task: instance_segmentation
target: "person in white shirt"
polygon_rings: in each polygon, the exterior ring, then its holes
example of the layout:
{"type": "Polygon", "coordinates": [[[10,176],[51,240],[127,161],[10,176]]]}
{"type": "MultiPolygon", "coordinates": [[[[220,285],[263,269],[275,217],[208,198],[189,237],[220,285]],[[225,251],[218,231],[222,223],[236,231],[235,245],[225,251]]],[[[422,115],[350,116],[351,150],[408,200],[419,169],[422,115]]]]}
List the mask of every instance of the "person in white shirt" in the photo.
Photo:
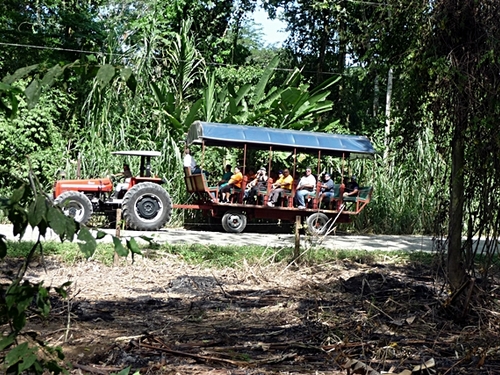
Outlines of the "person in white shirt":
{"type": "Polygon", "coordinates": [[[312,171],[309,166],[306,170],[306,174],[300,180],[297,186],[295,195],[295,199],[298,209],[305,209],[305,196],[311,192],[315,191],[316,183],[316,178],[312,175],[312,171]]]}
{"type": "Polygon", "coordinates": [[[184,167],[189,167],[192,174],[201,173],[201,172],[197,166],[195,160],[191,154],[189,148],[185,148],[184,153],[184,161],[183,163],[184,167]]]}

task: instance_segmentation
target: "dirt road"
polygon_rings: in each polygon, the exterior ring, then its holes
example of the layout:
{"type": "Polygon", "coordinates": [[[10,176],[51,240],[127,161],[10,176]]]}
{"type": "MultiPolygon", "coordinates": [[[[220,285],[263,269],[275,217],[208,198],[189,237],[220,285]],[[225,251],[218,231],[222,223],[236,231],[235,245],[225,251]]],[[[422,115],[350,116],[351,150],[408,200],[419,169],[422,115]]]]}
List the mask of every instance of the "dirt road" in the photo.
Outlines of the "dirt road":
{"type": "MultiPolygon", "coordinates": [[[[225,245],[241,245],[250,244],[275,247],[287,245],[294,246],[294,235],[287,233],[272,234],[245,232],[240,234],[232,234],[223,232],[177,229],[164,229],[156,232],[121,231],[121,237],[136,237],[144,235],[153,238],[157,243],[186,244],[191,243],[225,245]]],[[[319,243],[306,236],[301,236],[301,240],[306,244],[314,243],[325,248],[340,250],[348,249],[359,250],[379,250],[432,251],[432,238],[428,236],[416,236],[368,235],[329,235],[319,243]]],[[[10,240],[19,238],[12,235],[12,225],[0,225],[0,234],[4,235],[10,240]]],[[[39,233],[28,230],[23,239],[28,240],[35,240],[39,233]]],[[[57,241],[59,237],[49,230],[45,239],[57,241]]],[[[114,234],[114,230],[104,228],[105,233],[114,234]]],[[[100,241],[111,241],[111,236],[107,236],[100,241]]]]}

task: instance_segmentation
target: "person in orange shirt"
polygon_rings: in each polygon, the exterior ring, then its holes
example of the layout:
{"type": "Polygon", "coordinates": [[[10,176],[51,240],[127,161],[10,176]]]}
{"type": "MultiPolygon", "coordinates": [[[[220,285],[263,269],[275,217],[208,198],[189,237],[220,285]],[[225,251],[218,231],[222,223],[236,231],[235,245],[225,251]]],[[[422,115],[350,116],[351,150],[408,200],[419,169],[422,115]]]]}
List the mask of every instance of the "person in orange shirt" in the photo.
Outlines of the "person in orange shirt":
{"type": "Polygon", "coordinates": [[[230,196],[234,188],[241,189],[243,178],[243,176],[239,167],[235,167],[234,172],[227,184],[227,185],[221,187],[220,192],[222,196],[222,200],[221,201],[222,203],[226,203],[230,201],[230,196]]]}

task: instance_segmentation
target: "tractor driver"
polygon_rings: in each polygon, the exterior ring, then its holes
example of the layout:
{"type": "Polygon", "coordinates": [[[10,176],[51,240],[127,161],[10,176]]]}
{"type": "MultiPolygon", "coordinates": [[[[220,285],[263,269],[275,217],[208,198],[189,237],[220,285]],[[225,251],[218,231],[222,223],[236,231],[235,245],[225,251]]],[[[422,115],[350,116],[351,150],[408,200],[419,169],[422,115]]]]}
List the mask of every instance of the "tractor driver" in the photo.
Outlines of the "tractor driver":
{"type": "Polygon", "coordinates": [[[120,178],[124,178],[127,183],[127,179],[132,178],[132,173],[128,164],[123,164],[123,171],[119,173],[116,174],[115,177],[120,178]]]}
{"type": "Polygon", "coordinates": [[[114,195],[119,198],[123,197],[124,193],[128,190],[129,184],[132,177],[132,173],[128,164],[123,164],[123,171],[114,176],[118,179],[124,178],[124,182],[122,183],[118,183],[115,190],[115,194],[114,195]]]}

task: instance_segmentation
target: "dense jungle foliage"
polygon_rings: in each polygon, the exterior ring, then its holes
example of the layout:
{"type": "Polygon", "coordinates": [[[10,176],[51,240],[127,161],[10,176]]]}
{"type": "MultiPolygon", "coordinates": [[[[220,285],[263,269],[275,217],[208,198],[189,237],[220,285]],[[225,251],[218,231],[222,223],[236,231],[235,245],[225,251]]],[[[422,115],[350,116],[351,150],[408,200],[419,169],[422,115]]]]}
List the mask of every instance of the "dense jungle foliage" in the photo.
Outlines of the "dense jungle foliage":
{"type": "MultiPolygon", "coordinates": [[[[373,200],[349,229],[370,233],[434,235],[451,294],[444,306],[459,305],[455,311],[466,312],[469,304],[481,303],[493,281],[490,265],[498,259],[498,238],[500,226],[500,135],[498,129],[500,79],[500,3],[496,0],[374,0],[370,1],[308,0],[297,2],[279,0],[45,0],[2,0],[0,8],[0,220],[13,222],[16,235],[32,225],[43,233],[49,226],[63,239],[77,239],[83,255],[91,256],[97,241],[86,227],[77,225],[53,206],[48,193],[61,171],[69,178],[102,176],[121,170],[123,159],[111,156],[111,151],[133,149],[162,151],[153,172],[167,181],[165,185],[175,203],[185,200],[182,165],[185,133],[194,120],[364,135],[370,138],[379,152],[373,161],[355,161],[348,165],[349,173],[357,175],[360,184],[374,186],[373,200]],[[259,6],[285,22],[290,36],[283,46],[268,46],[251,14],[259,6]]],[[[0,367],[14,373],[62,372],[63,352],[44,343],[21,340],[29,305],[44,317],[50,309],[49,288],[22,280],[32,255],[43,248],[39,240],[10,285],[0,287],[0,319],[11,330],[0,339],[0,367]],[[37,356],[37,346],[47,355],[37,356]]],[[[234,150],[215,149],[202,157],[199,149],[193,148],[194,157],[216,177],[226,163],[236,164],[241,156],[234,150]]],[[[124,244],[115,236],[114,249],[118,255],[141,252],[133,239],[124,244]]],[[[341,171],[339,160],[325,159],[324,170],[341,171]]],[[[0,233],[0,260],[8,254],[6,238],[0,233]]],[[[275,154],[277,164],[287,165],[290,155],[275,154]]],[[[53,290],[65,298],[67,284],[53,290]]],[[[254,164],[264,163],[264,156],[254,153],[254,164]]],[[[138,160],[129,159],[132,170],[138,170],[138,160]]],[[[180,212],[172,222],[181,223],[184,212],[180,212]]],[[[315,161],[309,157],[302,157],[303,166],[315,161]]]]}
{"type": "MultiPolygon", "coordinates": [[[[0,5],[0,105],[1,109],[0,126],[0,190],[3,195],[11,192],[13,178],[23,178],[30,168],[48,192],[61,170],[70,178],[101,176],[120,170],[123,160],[110,155],[113,150],[142,149],[161,151],[162,157],[155,161],[155,173],[167,180],[166,186],[175,203],[185,199],[181,163],[184,134],[194,120],[245,124],[304,130],[368,135],[380,153],[373,162],[353,162],[348,169],[365,185],[374,185],[374,200],[353,225],[363,232],[395,234],[432,234],[449,238],[448,259],[458,277],[451,282],[457,289],[466,273],[474,274],[475,238],[479,235],[491,239],[498,236],[499,136],[496,123],[500,106],[498,101],[499,27],[500,4],[493,0],[437,1],[398,0],[359,2],[306,0],[301,2],[241,0],[237,1],[101,0],[3,1],[0,5]],[[251,12],[261,4],[272,17],[280,17],[287,25],[289,38],[282,47],[266,45],[251,12]]],[[[221,175],[221,166],[236,158],[229,151],[216,151],[204,159],[204,168],[221,175]]],[[[489,255],[494,254],[497,241],[490,241],[489,255]]],[[[333,160],[324,169],[339,168],[333,160]]],[[[137,161],[129,160],[133,170],[138,168],[137,161]]],[[[201,159],[200,150],[194,150],[195,158],[201,159]]]]}

